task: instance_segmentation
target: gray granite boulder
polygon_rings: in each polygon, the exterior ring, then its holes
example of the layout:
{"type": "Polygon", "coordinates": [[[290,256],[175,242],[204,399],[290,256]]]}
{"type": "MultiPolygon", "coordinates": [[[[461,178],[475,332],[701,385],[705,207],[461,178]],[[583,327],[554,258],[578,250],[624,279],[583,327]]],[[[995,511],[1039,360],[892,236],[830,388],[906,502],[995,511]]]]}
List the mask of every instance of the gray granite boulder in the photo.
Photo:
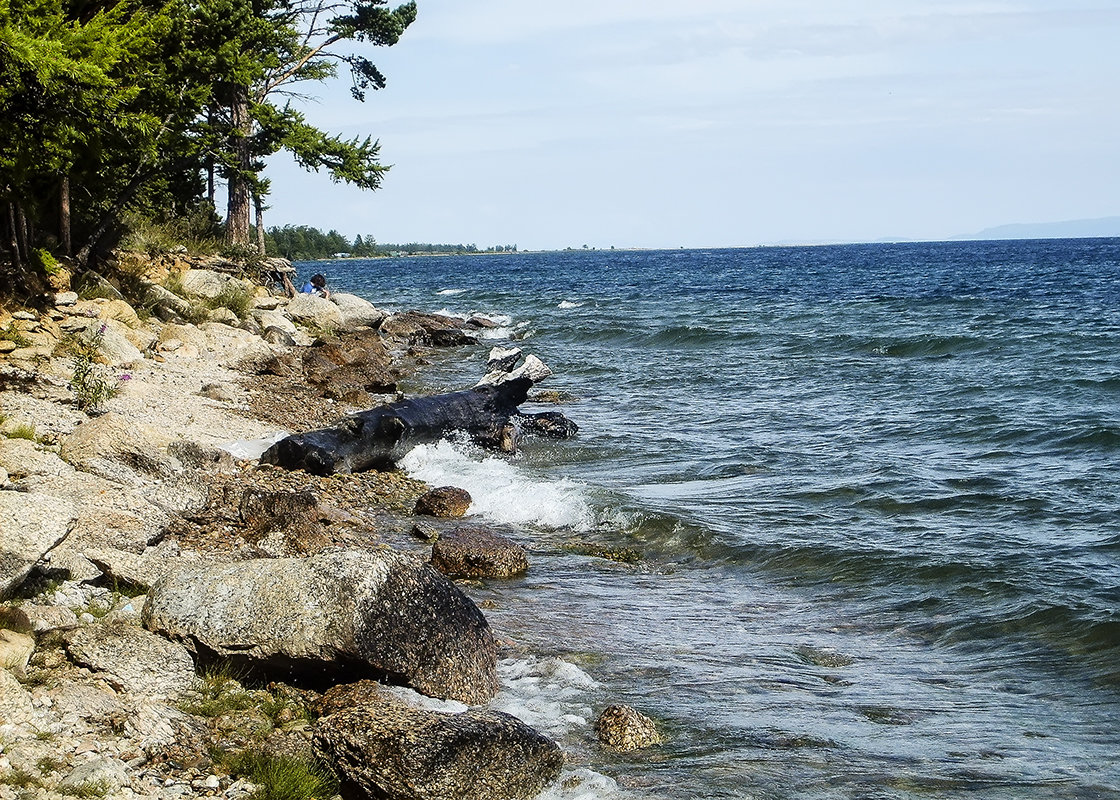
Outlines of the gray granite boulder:
{"type": "Polygon", "coordinates": [[[25,579],[40,559],[66,537],[76,516],[73,503],[66,499],[49,495],[9,491],[0,491],[0,599],[12,591],[25,579]]]}
{"type": "Polygon", "coordinates": [[[378,308],[368,301],[353,294],[341,293],[332,293],[330,299],[337,307],[342,319],[342,330],[352,330],[362,327],[376,328],[384,319],[388,317],[388,313],[378,308]]]}
{"type": "Polygon", "coordinates": [[[364,677],[388,679],[405,684],[426,695],[476,704],[488,701],[497,690],[495,641],[486,620],[474,604],[439,573],[409,554],[386,550],[367,552],[335,551],[305,558],[265,559],[178,570],[153,585],[142,617],[147,628],[184,643],[202,655],[230,659],[268,674],[294,675],[331,684],[364,677]]]}
{"type": "Polygon", "coordinates": [[[183,646],[131,624],[123,622],[104,622],[80,628],[69,637],[67,648],[72,660],[95,671],[117,690],[140,694],[168,697],[177,695],[191,688],[195,680],[195,667],[193,659],[183,646]]]}
{"type": "Polygon", "coordinates": [[[164,432],[157,428],[111,412],[80,424],[63,444],[60,451],[62,459],[79,469],[113,481],[129,484],[136,483],[140,473],[164,477],[173,474],[179,465],[165,451],[171,440],[164,432]]]}
{"type": "Polygon", "coordinates": [[[383,693],[370,695],[362,704],[321,718],[314,728],[312,741],[316,754],[330,763],[342,780],[344,795],[392,800],[509,800],[534,797],[558,778],[564,757],[556,743],[514,717],[501,712],[478,710],[449,714],[420,709],[383,693]]]}
{"type": "Polygon", "coordinates": [[[307,294],[299,294],[291,299],[285,309],[288,316],[295,321],[326,331],[336,331],[342,329],[344,322],[344,317],[338,306],[326,299],[321,297],[307,294]]]}

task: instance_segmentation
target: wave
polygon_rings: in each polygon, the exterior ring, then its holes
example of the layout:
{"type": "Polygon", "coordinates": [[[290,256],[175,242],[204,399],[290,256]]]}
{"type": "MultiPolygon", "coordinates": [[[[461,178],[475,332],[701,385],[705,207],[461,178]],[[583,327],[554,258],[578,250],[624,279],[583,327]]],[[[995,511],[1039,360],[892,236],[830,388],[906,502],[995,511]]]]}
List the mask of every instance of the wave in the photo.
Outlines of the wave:
{"type": "Polygon", "coordinates": [[[436,294],[442,296],[454,296],[463,294],[468,290],[460,288],[450,288],[437,291],[436,294]]]}
{"type": "Polygon", "coordinates": [[[563,310],[573,309],[583,307],[586,303],[563,300],[556,307],[563,310]]]}
{"type": "Polygon", "coordinates": [[[552,480],[537,479],[500,456],[488,455],[480,459],[482,451],[469,445],[442,440],[437,443],[416,446],[398,463],[411,476],[434,486],[452,485],[465,489],[473,497],[470,512],[496,522],[514,525],[530,525],[548,529],[564,528],[585,531],[594,527],[595,516],[580,484],[568,479],[552,480]]]}

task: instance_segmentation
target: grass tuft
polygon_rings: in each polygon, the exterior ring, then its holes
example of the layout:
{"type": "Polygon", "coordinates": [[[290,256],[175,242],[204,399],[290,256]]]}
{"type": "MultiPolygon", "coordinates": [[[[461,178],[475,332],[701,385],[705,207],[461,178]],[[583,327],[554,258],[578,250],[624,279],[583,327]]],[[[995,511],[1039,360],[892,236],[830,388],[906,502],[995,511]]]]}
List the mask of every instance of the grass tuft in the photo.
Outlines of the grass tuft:
{"type": "Polygon", "coordinates": [[[35,427],[32,423],[21,423],[13,427],[6,435],[10,439],[26,439],[34,442],[38,440],[35,427]]]}
{"type": "Polygon", "coordinates": [[[61,794],[78,798],[100,798],[104,797],[109,793],[111,786],[105,781],[90,781],[71,786],[61,786],[56,790],[61,794]]]}
{"type": "Polygon", "coordinates": [[[337,794],[339,787],[338,780],[331,771],[321,764],[292,757],[268,754],[253,750],[246,750],[229,757],[225,765],[234,776],[247,779],[260,787],[253,796],[255,800],[309,800],[313,798],[329,798],[337,794]]]}

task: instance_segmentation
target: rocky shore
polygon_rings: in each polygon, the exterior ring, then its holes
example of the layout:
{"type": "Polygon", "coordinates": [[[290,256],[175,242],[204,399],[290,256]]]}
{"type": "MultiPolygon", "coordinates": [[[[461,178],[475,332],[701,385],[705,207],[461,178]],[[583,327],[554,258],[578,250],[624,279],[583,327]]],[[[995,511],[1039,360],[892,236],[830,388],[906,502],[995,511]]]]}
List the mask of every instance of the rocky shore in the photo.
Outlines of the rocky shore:
{"type": "MultiPolygon", "coordinates": [[[[0,311],[0,800],[62,797],[157,798],[212,797],[529,798],[555,782],[565,760],[558,745],[510,715],[482,708],[496,693],[499,642],[482,613],[452,579],[508,577],[527,568],[523,547],[496,532],[456,520],[469,504],[393,471],[319,476],[258,464],[257,455],[277,434],[309,431],[400,396],[397,384],[436,347],[466,345],[486,322],[410,312],[391,316],[354,295],[276,297],[225,262],[151,262],[132,256],[128,286],[102,278],[79,296],[65,285],[40,308],[0,311]]],[[[650,721],[626,710],[600,719],[600,739],[616,749],[632,749],[659,741],[650,721]]]]}

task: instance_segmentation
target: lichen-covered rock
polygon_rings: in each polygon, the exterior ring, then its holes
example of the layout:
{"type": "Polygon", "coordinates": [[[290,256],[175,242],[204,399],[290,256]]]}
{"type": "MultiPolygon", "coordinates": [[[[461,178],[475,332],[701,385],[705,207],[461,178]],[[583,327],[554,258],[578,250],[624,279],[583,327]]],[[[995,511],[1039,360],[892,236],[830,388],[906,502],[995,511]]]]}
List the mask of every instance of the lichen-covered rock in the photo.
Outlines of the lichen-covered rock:
{"type": "Polygon", "coordinates": [[[609,749],[621,752],[630,752],[660,744],[664,741],[659,733],[653,720],[629,706],[623,705],[611,705],[603,711],[596,723],[596,731],[601,744],[609,749]]]}
{"type": "Polygon", "coordinates": [[[44,494],[0,491],[0,598],[4,597],[22,582],[40,559],[66,537],[76,515],[73,503],[66,499],[44,494]]]}
{"type": "Polygon", "coordinates": [[[381,324],[380,329],[385,335],[414,344],[437,346],[455,346],[476,343],[476,338],[466,330],[464,320],[443,315],[410,311],[388,317],[381,324]]]}
{"type": "Polygon", "coordinates": [[[428,695],[475,704],[488,701],[497,691],[495,643],[487,621],[471,601],[436,571],[411,555],[388,550],[365,552],[332,552],[301,559],[264,559],[178,570],[153,585],[143,616],[145,627],[181,641],[198,651],[237,661],[244,660],[261,671],[278,675],[298,674],[330,683],[357,677],[392,678],[428,695]]]}
{"type": "Polygon", "coordinates": [[[438,570],[449,577],[472,578],[506,578],[523,573],[529,568],[525,548],[508,538],[497,534],[482,526],[461,526],[439,537],[432,547],[431,563],[438,570]]]}
{"type": "Polygon", "coordinates": [[[75,472],[73,468],[54,453],[42,450],[31,440],[20,438],[13,439],[0,439],[0,468],[4,468],[10,476],[26,477],[32,475],[68,476],[75,472]]]}
{"type": "Polygon", "coordinates": [[[509,800],[534,797],[558,778],[563,762],[562,752],[554,742],[512,716],[497,711],[471,710],[454,715],[418,709],[387,695],[373,695],[361,705],[320,718],[311,738],[317,755],[329,761],[342,778],[345,789],[356,796],[392,800],[509,800]]]}
{"type": "Polygon", "coordinates": [[[69,638],[67,649],[73,661],[97,672],[112,686],[120,691],[157,696],[175,696],[191,688],[195,680],[195,662],[184,647],[134,625],[121,622],[103,622],[78,629],[69,638]]]}
{"type": "Polygon", "coordinates": [[[229,276],[211,270],[199,269],[189,269],[181,275],[181,282],[184,290],[192,295],[212,299],[218,297],[225,289],[230,280],[229,276]]]}
{"type": "Polygon", "coordinates": [[[275,555],[304,555],[321,550],[330,543],[320,522],[318,502],[311,492],[268,491],[252,488],[244,491],[240,503],[239,511],[246,528],[243,538],[275,555]]]}
{"type": "Polygon", "coordinates": [[[442,518],[456,518],[464,516],[468,511],[472,501],[470,494],[466,490],[456,487],[446,486],[432,489],[417,499],[414,513],[442,518]]]}
{"type": "Polygon", "coordinates": [[[125,764],[116,758],[106,757],[96,757],[73,768],[60,783],[59,788],[65,794],[76,796],[101,796],[119,791],[121,787],[129,784],[129,779],[125,764]]]}

